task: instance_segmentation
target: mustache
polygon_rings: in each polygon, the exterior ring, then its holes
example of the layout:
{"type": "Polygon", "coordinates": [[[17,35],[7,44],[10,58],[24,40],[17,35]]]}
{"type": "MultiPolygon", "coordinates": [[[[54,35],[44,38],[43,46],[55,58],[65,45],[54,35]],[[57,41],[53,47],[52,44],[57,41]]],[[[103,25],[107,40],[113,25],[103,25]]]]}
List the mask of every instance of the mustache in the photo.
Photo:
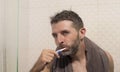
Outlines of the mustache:
{"type": "Polygon", "coordinates": [[[60,49],[65,48],[70,46],[68,46],[63,44],[59,44],[57,48],[60,49]]]}

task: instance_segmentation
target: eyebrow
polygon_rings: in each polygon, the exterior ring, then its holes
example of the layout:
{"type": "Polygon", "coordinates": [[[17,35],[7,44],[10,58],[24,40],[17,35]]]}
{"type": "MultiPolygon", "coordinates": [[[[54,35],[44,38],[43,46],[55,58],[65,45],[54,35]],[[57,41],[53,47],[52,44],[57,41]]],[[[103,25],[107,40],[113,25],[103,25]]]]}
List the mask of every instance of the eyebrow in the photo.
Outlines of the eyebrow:
{"type": "Polygon", "coordinates": [[[68,30],[65,30],[61,31],[61,33],[69,33],[69,31],[68,30]]]}
{"type": "MultiPolygon", "coordinates": [[[[60,31],[60,33],[69,33],[69,31],[67,30],[64,30],[60,31]]],[[[54,33],[53,31],[52,35],[56,35],[58,33],[54,33]]]]}

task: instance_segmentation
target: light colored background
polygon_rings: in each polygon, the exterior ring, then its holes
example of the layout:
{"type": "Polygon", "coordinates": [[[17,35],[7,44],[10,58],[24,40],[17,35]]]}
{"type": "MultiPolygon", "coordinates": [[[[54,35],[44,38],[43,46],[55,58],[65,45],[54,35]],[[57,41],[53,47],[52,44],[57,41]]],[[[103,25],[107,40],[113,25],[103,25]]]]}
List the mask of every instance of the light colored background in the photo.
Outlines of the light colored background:
{"type": "Polygon", "coordinates": [[[51,35],[50,21],[49,17],[53,15],[57,12],[61,11],[65,9],[70,9],[74,11],[80,15],[84,22],[87,32],[86,36],[93,40],[96,43],[105,50],[109,52],[113,57],[115,65],[115,72],[120,72],[120,35],[120,26],[119,22],[120,16],[120,0],[11,0],[13,1],[5,0],[0,0],[1,2],[0,13],[0,23],[1,21],[0,28],[0,40],[1,44],[0,49],[0,58],[3,60],[0,60],[0,72],[16,72],[17,70],[17,48],[18,50],[18,71],[21,72],[29,72],[29,71],[36,61],[40,54],[42,49],[46,48],[50,48],[55,49],[55,46],[54,41],[51,35]]]}
{"type": "Polygon", "coordinates": [[[0,72],[17,72],[17,56],[18,40],[18,26],[17,28],[18,24],[18,1],[16,0],[0,0],[0,72]]]}

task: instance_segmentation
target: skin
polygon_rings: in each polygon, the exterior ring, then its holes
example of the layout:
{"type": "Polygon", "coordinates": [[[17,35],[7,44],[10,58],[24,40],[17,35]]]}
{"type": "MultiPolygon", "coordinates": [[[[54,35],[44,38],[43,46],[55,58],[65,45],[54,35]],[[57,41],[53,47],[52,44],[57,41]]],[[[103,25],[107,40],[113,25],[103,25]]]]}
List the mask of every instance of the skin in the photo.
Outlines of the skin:
{"type": "Polygon", "coordinates": [[[65,21],[61,21],[55,24],[52,24],[52,34],[55,40],[55,42],[58,48],[66,48],[68,51],[63,52],[63,55],[74,55],[77,51],[79,47],[80,43],[79,31],[76,30],[72,25],[72,21],[64,20],[65,21]]]}
{"type": "MultiPolygon", "coordinates": [[[[72,61],[73,71],[76,72],[87,72],[86,67],[86,63],[85,50],[85,46],[83,38],[85,37],[86,29],[84,28],[82,28],[78,30],[76,30],[72,24],[73,22],[68,20],[64,20],[62,21],[58,21],[60,22],[51,25],[52,29],[52,34],[54,38],[56,45],[59,48],[65,48],[68,50],[64,52],[63,55],[69,55],[71,56],[73,60],[72,61]]],[[[55,57],[60,58],[60,57],[56,52],[55,50],[48,49],[44,49],[41,54],[39,58],[38,59],[38,60],[31,70],[30,72],[49,72],[51,64],[51,62],[54,58],[55,57]]],[[[108,57],[109,55],[110,61],[110,66],[111,64],[110,68],[114,67],[113,66],[112,58],[107,52],[108,57]]],[[[112,68],[110,72],[113,72],[113,70],[112,68]]]]}
{"type": "Polygon", "coordinates": [[[55,40],[56,45],[58,46],[62,45],[66,48],[70,50],[65,52],[69,53],[68,54],[69,56],[70,54],[73,60],[72,64],[73,68],[73,71],[76,72],[87,72],[86,69],[86,63],[85,50],[84,41],[82,39],[84,38],[86,30],[84,29],[86,28],[82,28],[78,31],[73,27],[75,26],[72,26],[73,21],[72,23],[72,21],[64,20],[65,21],[61,21],[55,24],[52,24],[52,32],[53,32],[52,34],[55,40]]]}

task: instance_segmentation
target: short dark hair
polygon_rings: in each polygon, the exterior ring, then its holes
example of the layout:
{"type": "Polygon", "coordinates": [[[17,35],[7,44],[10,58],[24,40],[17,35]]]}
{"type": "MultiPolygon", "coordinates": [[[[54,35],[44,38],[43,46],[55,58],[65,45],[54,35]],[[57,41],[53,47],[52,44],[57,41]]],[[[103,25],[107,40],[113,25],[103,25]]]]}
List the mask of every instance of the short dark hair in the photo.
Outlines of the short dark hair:
{"type": "Polygon", "coordinates": [[[56,14],[55,16],[51,17],[51,24],[54,24],[60,21],[67,20],[69,20],[73,22],[73,26],[74,26],[76,30],[78,30],[83,27],[84,27],[83,21],[82,20],[77,13],[74,12],[70,10],[64,10],[61,12],[56,14]]]}

